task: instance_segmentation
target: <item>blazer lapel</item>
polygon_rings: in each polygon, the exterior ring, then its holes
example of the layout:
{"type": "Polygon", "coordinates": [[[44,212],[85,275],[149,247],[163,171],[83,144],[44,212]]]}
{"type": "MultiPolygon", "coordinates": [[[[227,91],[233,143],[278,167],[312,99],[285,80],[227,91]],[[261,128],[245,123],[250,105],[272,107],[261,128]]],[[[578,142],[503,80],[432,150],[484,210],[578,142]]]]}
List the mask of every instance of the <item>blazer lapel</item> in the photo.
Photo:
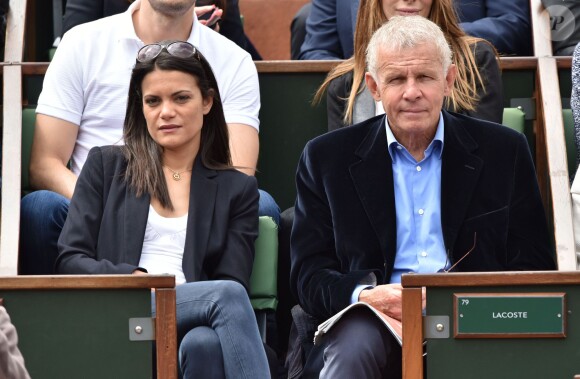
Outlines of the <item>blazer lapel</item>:
{"type": "Polygon", "coordinates": [[[192,174],[186,237],[183,260],[183,268],[185,276],[188,282],[198,280],[202,278],[194,277],[196,273],[204,272],[202,265],[204,258],[198,254],[206,252],[212,223],[217,192],[217,184],[211,179],[217,175],[215,171],[205,168],[199,159],[197,159],[192,174]]]}
{"type": "Polygon", "coordinates": [[[148,218],[150,199],[149,195],[145,194],[140,197],[136,197],[134,192],[127,185],[125,190],[124,221],[125,238],[124,239],[124,248],[121,253],[126,255],[129,262],[133,264],[138,265],[142,250],[146,226],[148,218]]]}
{"type": "Polygon", "coordinates": [[[396,219],[392,167],[392,162],[388,153],[385,126],[385,116],[377,119],[374,123],[369,125],[369,132],[355,153],[361,159],[350,166],[350,173],[358,195],[363,205],[365,212],[371,223],[389,267],[393,267],[396,250],[396,219]]]}
{"type": "Polygon", "coordinates": [[[444,111],[445,132],[444,139],[444,149],[442,159],[441,185],[442,189],[441,200],[441,213],[443,233],[446,248],[449,253],[455,243],[456,238],[467,211],[483,166],[483,161],[477,156],[472,153],[477,149],[478,145],[468,132],[468,127],[458,127],[458,121],[448,113],[444,111]]]}

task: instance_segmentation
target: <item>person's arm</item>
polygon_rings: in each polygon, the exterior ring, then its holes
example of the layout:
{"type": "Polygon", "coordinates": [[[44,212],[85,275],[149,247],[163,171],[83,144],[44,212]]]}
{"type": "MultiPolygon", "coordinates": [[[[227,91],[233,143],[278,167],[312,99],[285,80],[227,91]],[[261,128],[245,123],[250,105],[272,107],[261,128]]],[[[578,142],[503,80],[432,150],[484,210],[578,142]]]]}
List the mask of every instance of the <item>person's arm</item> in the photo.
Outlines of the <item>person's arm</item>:
{"type": "Polygon", "coordinates": [[[339,37],[338,30],[336,8],[336,0],[312,0],[312,4],[311,11],[306,22],[306,33],[305,40],[302,45],[299,57],[300,60],[322,60],[345,59],[342,55],[342,48],[339,37]]]}
{"type": "Polygon", "coordinates": [[[226,236],[227,240],[224,244],[225,248],[219,252],[220,258],[214,265],[206,265],[208,272],[208,276],[210,280],[233,280],[239,282],[249,291],[250,277],[253,266],[255,248],[254,247],[255,241],[258,235],[258,205],[259,197],[257,183],[255,177],[244,177],[241,184],[235,184],[235,188],[241,187],[238,191],[230,205],[228,226],[226,236]]]}
{"type": "Polygon", "coordinates": [[[73,193],[77,178],[67,167],[68,162],[72,154],[78,133],[78,125],[53,117],[37,113],[37,117],[31,153],[30,172],[30,183],[33,188],[50,190],[58,193],[70,199],[73,193]]]}
{"type": "Polygon", "coordinates": [[[492,43],[501,54],[516,55],[532,55],[530,9],[529,0],[512,0],[508,1],[502,0],[481,0],[478,5],[471,0],[463,0],[458,3],[460,19],[464,21],[460,25],[467,34],[485,39],[492,43]],[[469,12],[469,7],[485,7],[485,17],[477,19],[466,20],[462,15],[467,15],[469,12]]]}
{"type": "Polygon", "coordinates": [[[574,136],[576,147],[576,162],[580,164],[580,42],[575,48],[572,60],[571,81],[572,81],[571,98],[570,102],[574,123],[574,136]]]}
{"type": "Polygon", "coordinates": [[[259,142],[258,132],[253,126],[237,123],[228,123],[229,140],[232,162],[235,167],[239,167],[239,170],[249,175],[254,175],[258,160],[259,142]]]}
{"type": "Polygon", "coordinates": [[[25,361],[17,345],[18,343],[18,338],[16,329],[12,323],[8,314],[3,306],[0,306],[0,378],[21,379],[29,379],[30,377],[25,366],[25,361]]]}
{"type": "Polygon", "coordinates": [[[239,167],[241,171],[249,175],[254,175],[257,164],[259,151],[259,138],[258,134],[259,126],[260,93],[257,69],[249,54],[245,54],[235,72],[232,73],[233,77],[228,86],[220,89],[225,117],[227,122],[230,141],[230,149],[233,165],[239,167]]]}
{"type": "Polygon", "coordinates": [[[485,87],[483,89],[479,84],[477,90],[479,100],[474,111],[466,112],[467,115],[489,121],[495,122],[501,124],[503,119],[503,89],[500,68],[492,48],[487,42],[478,42],[473,46],[476,62],[485,87]]]}
{"type": "Polygon", "coordinates": [[[32,188],[51,190],[71,199],[76,180],[76,175],[68,170],[67,166],[72,155],[75,145],[85,106],[85,95],[83,82],[85,66],[81,57],[86,53],[82,48],[86,44],[77,33],[67,33],[63,38],[48,68],[44,78],[42,91],[38,100],[36,125],[32,145],[30,171],[30,180],[32,188]]]}
{"type": "Polygon", "coordinates": [[[320,320],[327,319],[347,306],[351,303],[351,296],[357,285],[364,283],[371,273],[376,277],[380,277],[381,273],[374,270],[359,270],[344,272],[349,269],[344,267],[345,262],[341,262],[337,254],[335,243],[333,221],[332,215],[323,181],[326,175],[324,162],[327,149],[318,149],[314,140],[306,145],[299,162],[296,177],[297,198],[295,208],[295,214],[291,238],[291,268],[290,283],[292,292],[299,303],[306,312],[320,320]]]}
{"type": "MultiPolygon", "coordinates": [[[[105,204],[105,175],[102,148],[96,147],[91,149],[78,179],[74,194],[69,207],[67,219],[58,241],[59,254],[55,263],[56,271],[60,274],[131,274],[140,268],[134,265],[123,263],[114,263],[105,259],[97,260],[97,247],[105,204]]],[[[107,178],[116,174],[108,172],[107,178]]],[[[115,222],[115,220],[108,220],[108,222],[115,222]]]]}

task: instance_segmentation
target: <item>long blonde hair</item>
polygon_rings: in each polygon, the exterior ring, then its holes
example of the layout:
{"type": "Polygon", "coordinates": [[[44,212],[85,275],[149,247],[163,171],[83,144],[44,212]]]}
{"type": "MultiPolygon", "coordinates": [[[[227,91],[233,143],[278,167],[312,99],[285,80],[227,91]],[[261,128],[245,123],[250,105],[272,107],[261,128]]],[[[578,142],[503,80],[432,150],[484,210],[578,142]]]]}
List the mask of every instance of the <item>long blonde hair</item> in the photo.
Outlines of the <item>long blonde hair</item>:
{"type": "MultiPolygon", "coordinates": [[[[484,40],[466,35],[459,25],[458,19],[451,0],[433,0],[429,19],[441,28],[453,52],[452,62],[457,68],[457,74],[453,90],[450,96],[446,98],[446,108],[457,112],[474,110],[478,100],[477,87],[481,87],[485,90],[484,83],[479,71],[471,45],[484,40]]],[[[350,72],[353,72],[353,80],[346,108],[343,120],[344,124],[351,124],[352,120],[355,98],[364,88],[364,76],[366,69],[366,48],[373,34],[383,23],[388,22],[382,7],[382,0],[360,0],[354,36],[354,55],[331,70],[324,81],[315,94],[313,104],[319,103],[331,81],[350,72]]]]}

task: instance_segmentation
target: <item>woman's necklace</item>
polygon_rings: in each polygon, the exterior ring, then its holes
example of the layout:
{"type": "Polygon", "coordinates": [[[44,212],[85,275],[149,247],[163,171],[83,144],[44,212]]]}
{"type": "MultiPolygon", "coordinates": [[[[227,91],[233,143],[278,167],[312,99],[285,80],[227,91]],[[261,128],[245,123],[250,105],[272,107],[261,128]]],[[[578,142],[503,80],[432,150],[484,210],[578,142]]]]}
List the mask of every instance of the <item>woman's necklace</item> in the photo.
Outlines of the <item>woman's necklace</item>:
{"type": "Polygon", "coordinates": [[[173,175],[172,176],[175,181],[177,181],[181,180],[181,175],[182,173],[192,171],[192,169],[184,170],[180,172],[176,171],[172,169],[167,166],[163,165],[163,167],[167,168],[168,170],[172,172],[173,175]]]}

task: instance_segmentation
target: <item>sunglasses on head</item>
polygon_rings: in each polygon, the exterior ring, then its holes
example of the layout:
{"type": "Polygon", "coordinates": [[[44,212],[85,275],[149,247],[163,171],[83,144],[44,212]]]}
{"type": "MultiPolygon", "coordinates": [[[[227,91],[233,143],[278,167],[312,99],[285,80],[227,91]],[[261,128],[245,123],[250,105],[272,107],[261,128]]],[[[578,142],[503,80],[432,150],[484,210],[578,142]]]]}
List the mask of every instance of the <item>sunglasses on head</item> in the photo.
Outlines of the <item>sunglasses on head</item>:
{"type": "Polygon", "coordinates": [[[194,46],[187,42],[179,41],[175,41],[177,42],[172,42],[166,45],[165,44],[157,43],[149,44],[142,47],[138,52],[137,57],[137,61],[143,63],[148,62],[156,58],[163,50],[167,51],[171,55],[180,58],[188,58],[193,56],[197,53],[197,49],[194,46]]]}

